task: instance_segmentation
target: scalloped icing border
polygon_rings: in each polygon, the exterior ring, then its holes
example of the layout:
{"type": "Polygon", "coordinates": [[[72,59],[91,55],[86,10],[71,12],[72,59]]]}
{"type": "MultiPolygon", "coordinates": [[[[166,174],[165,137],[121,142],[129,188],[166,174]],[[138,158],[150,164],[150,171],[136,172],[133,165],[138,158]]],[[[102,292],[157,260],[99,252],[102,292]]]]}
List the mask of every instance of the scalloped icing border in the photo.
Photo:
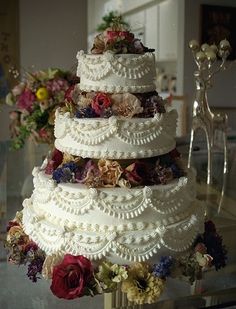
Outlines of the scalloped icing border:
{"type": "Polygon", "coordinates": [[[34,182],[35,188],[33,196],[34,200],[39,203],[46,203],[51,201],[55,202],[56,207],[64,211],[68,211],[72,214],[77,215],[82,215],[92,210],[98,210],[112,217],[122,219],[128,219],[138,217],[149,207],[161,215],[171,215],[176,213],[181,209],[185,209],[190,202],[195,199],[195,190],[194,181],[195,173],[191,169],[186,177],[182,177],[165,187],[161,185],[153,186],[147,186],[140,189],[136,188],[130,189],[127,192],[123,189],[119,190],[120,188],[113,189],[111,194],[108,190],[90,188],[86,188],[77,184],[70,184],[70,188],[79,192],[72,192],[68,189],[66,184],[52,185],[52,179],[47,178],[43,171],[34,168],[34,182]],[[119,206],[122,202],[122,207],[119,206]]]}
{"type": "Polygon", "coordinates": [[[80,51],[77,55],[78,63],[77,72],[78,76],[84,77],[93,81],[98,81],[107,76],[110,72],[122,78],[134,79],[144,79],[146,75],[151,75],[154,80],[155,72],[155,58],[154,54],[150,53],[140,54],[120,54],[118,55],[108,51],[101,55],[87,55],[80,51]]]}
{"type": "Polygon", "coordinates": [[[174,138],[175,134],[177,119],[177,112],[174,110],[164,114],[157,115],[152,118],[142,118],[141,122],[132,121],[131,119],[122,119],[113,116],[108,119],[80,119],[70,118],[69,113],[63,114],[57,109],[54,132],[56,138],[55,145],[59,150],[68,152],[74,155],[85,157],[97,158],[102,157],[114,159],[141,158],[165,154],[170,151],[175,147],[176,143],[174,138]],[[126,144],[133,147],[135,151],[119,151],[119,144],[115,150],[113,145],[117,145],[116,140],[120,143],[126,144]],[[78,144],[78,147],[64,146],[60,140],[69,136],[74,142],[78,144]],[[112,150],[102,147],[103,142],[109,142],[113,146],[112,150]],[[84,150],[83,147],[79,147],[81,145],[91,146],[91,150],[84,150]],[[98,147],[101,146],[101,150],[94,150],[94,145],[98,147]],[[151,145],[154,141],[158,141],[155,146],[151,145]],[[147,146],[150,144],[149,148],[145,150],[143,146],[147,146]],[[162,145],[157,147],[158,143],[162,145]],[[151,146],[155,149],[150,149],[151,146]]]}
{"type": "Polygon", "coordinates": [[[126,54],[117,55],[108,51],[101,55],[87,55],[81,50],[77,55],[78,62],[77,75],[81,77],[80,89],[86,91],[99,91],[115,93],[127,92],[136,93],[142,93],[156,90],[156,87],[154,81],[156,72],[155,71],[155,57],[153,53],[146,53],[142,55],[134,54],[130,55],[126,54]],[[119,81],[112,83],[110,79],[103,81],[111,74],[117,77],[117,79],[128,80],[125,86],[118,85],[119,81]],[[147,80],[146,84],[137,85],[145,80],[147,80]],[[134,85],[126,86],[131,80],[134,85]]]}
{"type": "Polygon", "coordinates": [[[84,239],[80,237],[75,237],[75,233],[65,230],[57,231],[50,235],[51,243],[44,236],[44,232],[48,237],[48,230],[44,229],[40,220],[34,220],[30,227],[31,216],[28,217],[24,210],[23,223],[25,232],[30,235],[33,240],[48,254],[59,252],[64,253],[70,253],[76,255],[81,254],[93,260],[101,259],[108,256],[112,253],[121,258],[130,261],[144,261],[152,257],[162,246],[174,252],[179,252],[186,251],[192,244],[198,232],[201,223],[203,227],[204,209],[197,205],[197,209],[196,214],[192,214],[192,216],[176,225],[169,226],[165,229],[156,229],[151,232],[147,230],[147,234],[143,236],[137,244],[132,243],[128,236],[124,239],[123,235],[109,232],[99,239],[98,237],[93,240],[87,237],[84,239]]]}

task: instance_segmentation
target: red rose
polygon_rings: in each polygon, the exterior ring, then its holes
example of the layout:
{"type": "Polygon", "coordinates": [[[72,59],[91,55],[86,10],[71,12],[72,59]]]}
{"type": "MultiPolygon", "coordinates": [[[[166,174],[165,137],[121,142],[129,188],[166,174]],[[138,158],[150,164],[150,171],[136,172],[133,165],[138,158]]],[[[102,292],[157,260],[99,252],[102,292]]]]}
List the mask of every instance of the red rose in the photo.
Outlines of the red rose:
{"type": "Polygon", "coordinates": [[[104,93],[97,93],[93,100],[92,105],[93,110],[94,110],[97,115],[102,115],[102,114],[106,108],[107,108],[111,105],[111,101],[109,97],[104,93]]]}
{"type": "Polygon", "coordinates": [[[60,298],[69,299],[73,299],[84,295],[84,290],[87,285],[91,279],[93,270],[91,262],[86,258],[80,255],[78,256],[73,256],[69,254],[66,254],[62,262],[54,267],[53,269],[51,289],[54,295],[60,298]]]}
{"type": "Polygon", "coordinates": [[[56,168],[62,163],[63,159],[63,153],[57,149],[53,149],[55,150],[53,151],[51,159],[49,160],[45,169],[45,173],[49,175],[51,175],[56,168]]]}

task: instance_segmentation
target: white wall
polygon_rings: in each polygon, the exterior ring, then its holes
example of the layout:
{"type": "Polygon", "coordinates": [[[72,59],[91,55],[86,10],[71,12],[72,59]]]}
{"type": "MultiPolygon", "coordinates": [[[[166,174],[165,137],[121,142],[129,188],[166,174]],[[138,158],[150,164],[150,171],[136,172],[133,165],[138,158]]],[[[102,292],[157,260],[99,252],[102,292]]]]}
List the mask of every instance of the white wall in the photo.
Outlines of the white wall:
{"type": "Polygon", "coordinates": [[[93,33],[96,29],[97,25],[101,23],[102,22],[102,18],[104,15],[104,5],[106,2],[106,0],[88,0],[88,32],[89,34],[93,33]]]}
{"type": "Polygon", "coordinates": [[[38,0],[20,0],[20,54],[21,64],[25,69],[33,65],[37,68],[58,67],[65,69],[69,69],[76,64],[76,52],[81,49],[86,49],[87,35],[87,5],[86,0],[72,0],[68,1],[64,0],[38,0]]]}
{"type": "MultiPolygon", "coordinates": [[[[20,66],[26,70],[31,69],[33,65],[35,69],[45,69],[49,67],[57,67],[63,69],[76,69],[76,54],[78,50],[87,48],[87,0],[72,0],[68,1],[64,0],[19,0],[20,8],[19,15],[20,19],[20,66]]],[[[4,140],[9,139],[9,129],[8,131],[9,121],[8,116],[9,108],[3,107],[0,116],[0,122],[1,126],[0,133],[0,140],[4,140]]]]}

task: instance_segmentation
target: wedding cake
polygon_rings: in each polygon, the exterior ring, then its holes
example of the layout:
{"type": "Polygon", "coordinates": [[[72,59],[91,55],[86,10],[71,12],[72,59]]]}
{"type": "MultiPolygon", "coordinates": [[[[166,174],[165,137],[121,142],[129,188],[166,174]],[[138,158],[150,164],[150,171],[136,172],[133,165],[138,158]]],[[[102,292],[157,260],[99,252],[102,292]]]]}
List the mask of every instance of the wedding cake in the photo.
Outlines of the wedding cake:
{"type": "Polygon", "coordinates": [[[40,269],[45,277],[52,278],[51,290],[59,297],[71,299],[80,296],[112,291],[120,283],[129,300],[139,303],[150,303],[156,301],[162,292],[166,277],[175,269],[182,270],[182,275],[188,276],[189,259],[195,263],[194,274],[199,274],[200,268],[207,265],[212,260],[203,244],[195,256],[196,237],[204,231],[204,209],[201,202],[196,199],[195,174],[193,170],[186,169],[176,148],[175,137],[177,117],[176,111],[167,112],[165,107],[168,103],[157,95],[154,82],[156,69],[154,54],[130,33],[117,26],[96,37],[91,55],[81,51],[77,54],[80,83],[66,92],[65,105],[56,111],[55,120],[55,148],[45,160],[42,166],[33,169],[34,189],[32,196],[24,201],[22,214],[10,226],[10,232],[14,224],[22,226],[27,239],[34,243],[34,255],[38,249],[44,257],[40,269]]]}
{"type": "MultiPolygon", "coordinates": [[[[173,254],[185,251],[191,246],[197,235],[203,228],[203,208],[195,196],[195,176],[192,170],[182,170],[176,161],[175,138],[177,115],[176,111],[156,113],[149,117],[139,116],[144,110],[135,94],[151,94],[151,98],[159,99],[155,94],[155,61],[153,53],[149,52],[142,54],[116,54],[108,51],[101,55],[87,55],[82,52],[78,52],[78,74],[80,78],[79,92],[85,93],[93,92],[92,105],[96,99],[96,92],[101,97],[97,108],[103,108],[104,101],[110,97],[109,108],[113,101],[118,107],[126,100],[135,106],[138,112],[135,117],[116,116],[114,111],[110,117],[78,118],[73,114],[59,109],[56,113],[55,126],[55,147],[70,158],[64,164],[80,162],[81,158],[89,158],[89,162],[98,162],[94,168],[93,177],[100,178],[86,186],[83,177],[75,177],[74,183],[55,180],[45,173],[46,163],[33,171],[35,189],[31,198],[24,201],[23,222],[27,234],[49,255],[55,253],[82,255],[92,260],[105,258],[111,261],[126,264],[133,261],[146,261],[154,255],[173,254]],[[166,160],[170,167],[157,166],[164,156],[170,156],[166,160]],[[153,182],[143,178],[141,182],[129,178],[142,178],[154,177],[153,182]],[[136,176],[135,166],[140,170],[140,175],[136,176]],[[163,184],[159,178],[164,177],[168,174],[163,184]],[[173,163],[175,169],[179,169],[175,175],[172,168],[173,163]],[[151,164],[150,175],[146,175],[149,168],[151,164]],[[159,170],[151,176],[153,169],[159,170]],[[127,166],[134,168],[127,172],[127,166]],[[161,176],[161,168],[166,169],[161,176]],[[131,186],[136,181],[137,185],[131,186]]],[[[86,100],[85,95],[80,95],[80,100],[86,100]]],[[[82,174],[86,167],[79,168],[82,174]]]]}

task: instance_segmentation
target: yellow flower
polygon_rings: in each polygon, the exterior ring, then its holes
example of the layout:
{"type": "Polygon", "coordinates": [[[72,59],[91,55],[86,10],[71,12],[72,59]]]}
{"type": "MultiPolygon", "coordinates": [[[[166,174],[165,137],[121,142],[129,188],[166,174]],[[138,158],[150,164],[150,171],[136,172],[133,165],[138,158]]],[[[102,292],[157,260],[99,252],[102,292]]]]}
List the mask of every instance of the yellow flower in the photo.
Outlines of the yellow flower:
{"type": "Polygon", "coordinates": [[[128,272],[128,278],[122,282],[122,287],[121,285],[122,292],[127,293],[127,297],[130,302],[134,302],[138,304],[143,304],[147,303],[149,304],[157,302],[164,288],[165,282],[164,280],[154,276],[149,270],[149,265],[142,263],[136,263],[129,267],[128,272]]]}
{"type": "Polygon", "coordinates": [[[41,87],[37,90],[36,95],[37,99],[40,101],[42,101],[48,99],[49,94],[47,89],[45,87],[41,87]]]}
{"type": "Polygon", "coordinates": [[[116,264],[113,264],[107,261],[104,261],[103,263],[99,265],[99,270],[97,274],[96,275],[96,279],[99,281],[102,288],[105,292],[108,292],[113,290],[117,288],[117,284],[123,281],[128,278],[128,274],[126,269],[125,266],[120,265],[116,264]]]}

